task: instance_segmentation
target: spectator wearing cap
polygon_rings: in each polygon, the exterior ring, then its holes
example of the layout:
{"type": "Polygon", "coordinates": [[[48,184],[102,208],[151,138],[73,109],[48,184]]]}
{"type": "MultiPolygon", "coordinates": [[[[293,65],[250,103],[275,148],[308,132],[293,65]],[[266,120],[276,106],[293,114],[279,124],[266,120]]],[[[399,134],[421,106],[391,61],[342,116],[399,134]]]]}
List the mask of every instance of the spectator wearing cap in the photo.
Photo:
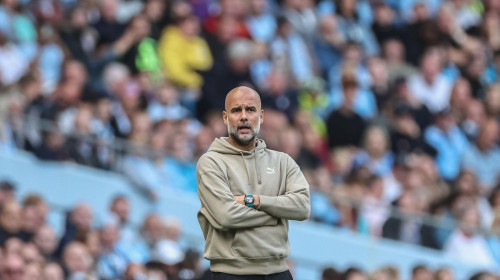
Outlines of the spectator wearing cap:
{"type": "Polygon", "coordinates": [[[486,190],[490,190],[497,184],[500,173],[500,165],[497,163],[500,162],[500,149],[497,143],[499,139],[500,129],[497,119],[489,118],[482,123],[479,133],[474,144],[469,146],[463,156],[462,167],[475,173],[482,188],[486,190]]]}
{"type": "Polygon", "coordinates": [[[328,135],[328,145],[330,149],[345,146],[359,146],[361,143],[363,133],[366,126],[365,120],[358,114],[354,108],[354,104],[356,96],[357,87],[357,83],[352,75],[344,74],[342,78],[343,90],[343,101],[338,109],[332,112],[327,118],[326,123],[328,135]]]}
{"type": "Polygon", "coordinates": [[[468,149],[469,143],[465,135],[456,124],[456,121],[453,116],[449,107],[448,107],[435,114],[434,124],[428,127],[424,132],[424,138],[426,142],[437,150],[437,155],[436,159],[439,171],[442,177],[446,180],[453,180],[458,176],[460,169],[460,165],[461,159],[465,151],[468,149]]]}

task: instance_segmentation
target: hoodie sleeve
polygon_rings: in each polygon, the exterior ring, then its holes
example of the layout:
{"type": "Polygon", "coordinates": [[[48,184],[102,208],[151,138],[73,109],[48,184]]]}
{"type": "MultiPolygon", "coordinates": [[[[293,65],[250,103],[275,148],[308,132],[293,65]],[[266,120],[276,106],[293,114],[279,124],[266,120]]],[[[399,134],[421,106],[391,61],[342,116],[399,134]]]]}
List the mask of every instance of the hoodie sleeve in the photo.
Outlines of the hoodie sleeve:
{"type": "Polygon", "coordinates": [[[200,213],[204,215],[214,228],[221,230],[227,230],[235,228],[245,228],[263,226],[272,226],[278,224],[278,219],[266,213],[237,203],[222,173],[217,165],[210,158],[203,157],[199,160],[197,169],[198,193],[202,206],[200,213]]]}
{"type": "Polygon", "coordinates": [[[304,176],[299,167],[292,158],[287,155],[286,184],[286,190],[284,195],[276,196],[266,196],[260,195],[260,205],[258,210],[265,212],[275,217],[284,219],[301,221],[309,218],[310,212],[310,199],[309,186],[304,176]]]}

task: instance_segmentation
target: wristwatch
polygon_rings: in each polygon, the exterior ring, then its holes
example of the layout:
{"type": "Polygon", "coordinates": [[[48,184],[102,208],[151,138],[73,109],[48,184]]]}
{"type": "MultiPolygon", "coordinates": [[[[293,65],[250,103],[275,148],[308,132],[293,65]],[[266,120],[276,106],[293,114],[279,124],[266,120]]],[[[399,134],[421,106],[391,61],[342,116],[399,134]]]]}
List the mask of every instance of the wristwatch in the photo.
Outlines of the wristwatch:
{"type": "Polygon", "coordinates": [[[254,200],[255,200],[252,194],[245,194],[244,198],[244,202],[246,206],[251,207],[253,208],[254,206],[254,200]]]}

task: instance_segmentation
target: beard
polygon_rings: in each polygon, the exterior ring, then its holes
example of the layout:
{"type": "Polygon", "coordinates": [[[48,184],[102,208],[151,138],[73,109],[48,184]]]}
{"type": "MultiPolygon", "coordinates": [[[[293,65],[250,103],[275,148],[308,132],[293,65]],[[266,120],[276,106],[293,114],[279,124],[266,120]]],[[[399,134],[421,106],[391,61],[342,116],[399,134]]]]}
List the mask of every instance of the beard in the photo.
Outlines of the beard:
{"type": "Polygon", "coordinates": [[[259,118],[258,124],[257,124],[255,128],[248,122],[239,123],[236,127],[231,127],[229,123],[227,124],[229,137],[238,145],[244,147],[248,147],[254,144],[254,142],[260,130],[261,119],[259,118]],[[238,130],[241,128],[249,128],[251,132],[252,133],[242,135],[238,134],[238,130]]]}

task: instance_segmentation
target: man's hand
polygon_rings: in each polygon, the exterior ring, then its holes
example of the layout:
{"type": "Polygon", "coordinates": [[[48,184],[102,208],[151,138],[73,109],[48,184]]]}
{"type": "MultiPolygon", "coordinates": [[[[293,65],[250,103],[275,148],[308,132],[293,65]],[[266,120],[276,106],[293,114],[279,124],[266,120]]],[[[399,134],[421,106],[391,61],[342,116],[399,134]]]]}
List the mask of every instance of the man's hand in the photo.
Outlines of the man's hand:
{"type": "MultiPolygon", "coordinates": [[[[235,196],[235,199],[238,204],[245,205],[244,199],[245,195],[237,195],[239,196],[235,196]]],[[[253,195],[254,199],[254,208],[258,208],[260,205],[260,199],[259,195],[253,195]]]]}

